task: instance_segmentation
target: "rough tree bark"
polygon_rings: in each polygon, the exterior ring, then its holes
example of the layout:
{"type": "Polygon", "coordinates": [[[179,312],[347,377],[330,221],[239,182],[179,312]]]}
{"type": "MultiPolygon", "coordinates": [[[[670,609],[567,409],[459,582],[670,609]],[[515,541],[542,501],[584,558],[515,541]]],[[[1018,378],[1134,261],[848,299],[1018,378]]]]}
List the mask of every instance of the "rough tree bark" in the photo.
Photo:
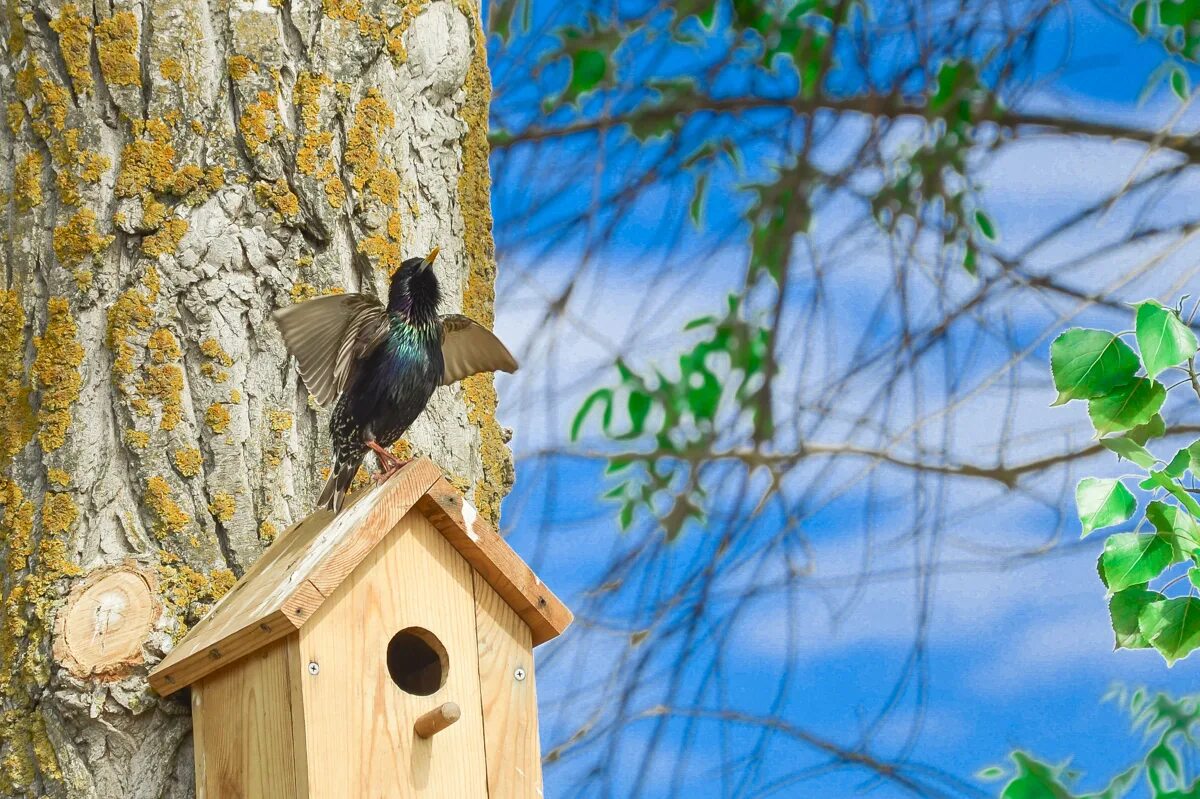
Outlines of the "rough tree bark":
{"type": "MultiPolygon", "coordinates": [[[[53,0],[6,0],[0,19],[0,89],[7,117],[0,131],[0,200],[5,212],[0,259],[0,557],[4,557],[0,622],[0,795],[7,797],[191,797],[192,757],[186,699],[161,700],[146,688],[145,672],[287,525],[307,514],[326,467],[325,413],[311,407],[268,316],[273,309],[314,295],[343,290],[381,291],[393,266],[436,245],[446,307],[491,324],[494,279],[486,131],[489,84],[478,0],[106,0],[97,4],[53,0]]],[[[511,466],[490,378],[479,377],[440,392],[401,447],[432,456],[494,521],[511,481],[511,466]]]]}

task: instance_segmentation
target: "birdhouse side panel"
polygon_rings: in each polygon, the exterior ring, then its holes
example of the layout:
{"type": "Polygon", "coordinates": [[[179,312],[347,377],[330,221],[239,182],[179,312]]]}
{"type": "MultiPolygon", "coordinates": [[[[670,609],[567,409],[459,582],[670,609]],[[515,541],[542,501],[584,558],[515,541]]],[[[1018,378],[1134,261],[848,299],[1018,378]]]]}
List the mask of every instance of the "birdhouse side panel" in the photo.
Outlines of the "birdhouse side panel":
{"type": "Polygon", "coordinates": [[[477,572],[474,576],[481,693],[483,708],[489,799],[519,799],[542,796],[541,761],[531,628],[477,572]]]}
{"type": "Polygon", "coordinates": [[[291,677],[296,668],[296,639],[294,635],[273,643],[208,676],[192,686],[192,701],[195,759],[198,799],[294,799],[307,797],[303,764],[303,731],[297,728],[304,723],[291,677]]]}
{"type": "Polygon", "coordinates": [[[311,799],[341,799],[345,797],[483,797],[487,794],[475,621],[473,572],[460,555],[419,512],[410,511],[344,580],[300,632],[299,643],[311,799]],[[451,701],[462,711],[457,721],[428,738],[418,737],[413,728],[418,718],[451,701]]]}

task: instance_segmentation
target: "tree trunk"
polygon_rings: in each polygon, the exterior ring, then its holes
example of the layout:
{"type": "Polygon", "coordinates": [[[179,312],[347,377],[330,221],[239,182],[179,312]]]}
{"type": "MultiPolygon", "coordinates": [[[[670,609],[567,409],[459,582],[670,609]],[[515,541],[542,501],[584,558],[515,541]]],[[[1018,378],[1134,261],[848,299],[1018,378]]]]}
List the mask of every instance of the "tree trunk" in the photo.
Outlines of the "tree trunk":
{"type": "MultiPolygon", "coordinates": [[[[186,797],[194,793],[187,699],[161,700],[146,687],[145,673],[286,527],[308,513],[328,463],[326,413],[311,406],[269,317],[273,308],[342,289],[381,292],[399,260],[441,246],[437,267],[446,305],[491,325],[494,278],[486,131],[490,84],[478,7],[473,0],[392,3],[381,0],[157,0],[92,3],[8,0],[1,18],[0,84],[8,116],[0,130],[0,194],[7,216],[0,254],[0,549],[4,562],[0,626],[0,795],[7,797],[186,797]]],[[[477,377],[439,393],[399,449],[431,455],[494,522],[512,479],[506,434],[495,422],[491,377],[477,377]]]]}

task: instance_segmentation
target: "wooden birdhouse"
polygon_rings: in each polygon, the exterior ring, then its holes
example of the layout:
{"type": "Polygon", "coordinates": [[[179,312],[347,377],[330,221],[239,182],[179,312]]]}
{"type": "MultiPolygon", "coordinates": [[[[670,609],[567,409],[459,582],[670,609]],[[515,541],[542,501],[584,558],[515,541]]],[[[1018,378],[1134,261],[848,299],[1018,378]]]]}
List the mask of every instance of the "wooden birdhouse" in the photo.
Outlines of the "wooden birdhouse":
{"type": "Polygon", "coordinates": [[[388,482],[365,493],[337,516],[321,510],[288,530],[150,674],[151,685],[163,696],[191,686],[198,797],[213,799],[339,799],[409,797],[538,797],[542,787],[532,648],[560,634],[572,620],[570,612],[427,459],[412,461],[388,482]]]}

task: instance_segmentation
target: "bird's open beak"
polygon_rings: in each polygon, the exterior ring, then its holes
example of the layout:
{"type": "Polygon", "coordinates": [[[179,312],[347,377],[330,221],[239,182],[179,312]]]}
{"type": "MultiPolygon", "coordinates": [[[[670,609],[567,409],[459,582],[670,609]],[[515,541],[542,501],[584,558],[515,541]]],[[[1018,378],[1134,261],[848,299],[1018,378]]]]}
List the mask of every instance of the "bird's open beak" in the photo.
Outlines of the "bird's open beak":
{"type": "Polygon", "coordinates": [[[430,267],[436,259],[440,251],[440,247],[434,247],[432,251],[423,259],[422,264],[423,269],[430,267]]]}

